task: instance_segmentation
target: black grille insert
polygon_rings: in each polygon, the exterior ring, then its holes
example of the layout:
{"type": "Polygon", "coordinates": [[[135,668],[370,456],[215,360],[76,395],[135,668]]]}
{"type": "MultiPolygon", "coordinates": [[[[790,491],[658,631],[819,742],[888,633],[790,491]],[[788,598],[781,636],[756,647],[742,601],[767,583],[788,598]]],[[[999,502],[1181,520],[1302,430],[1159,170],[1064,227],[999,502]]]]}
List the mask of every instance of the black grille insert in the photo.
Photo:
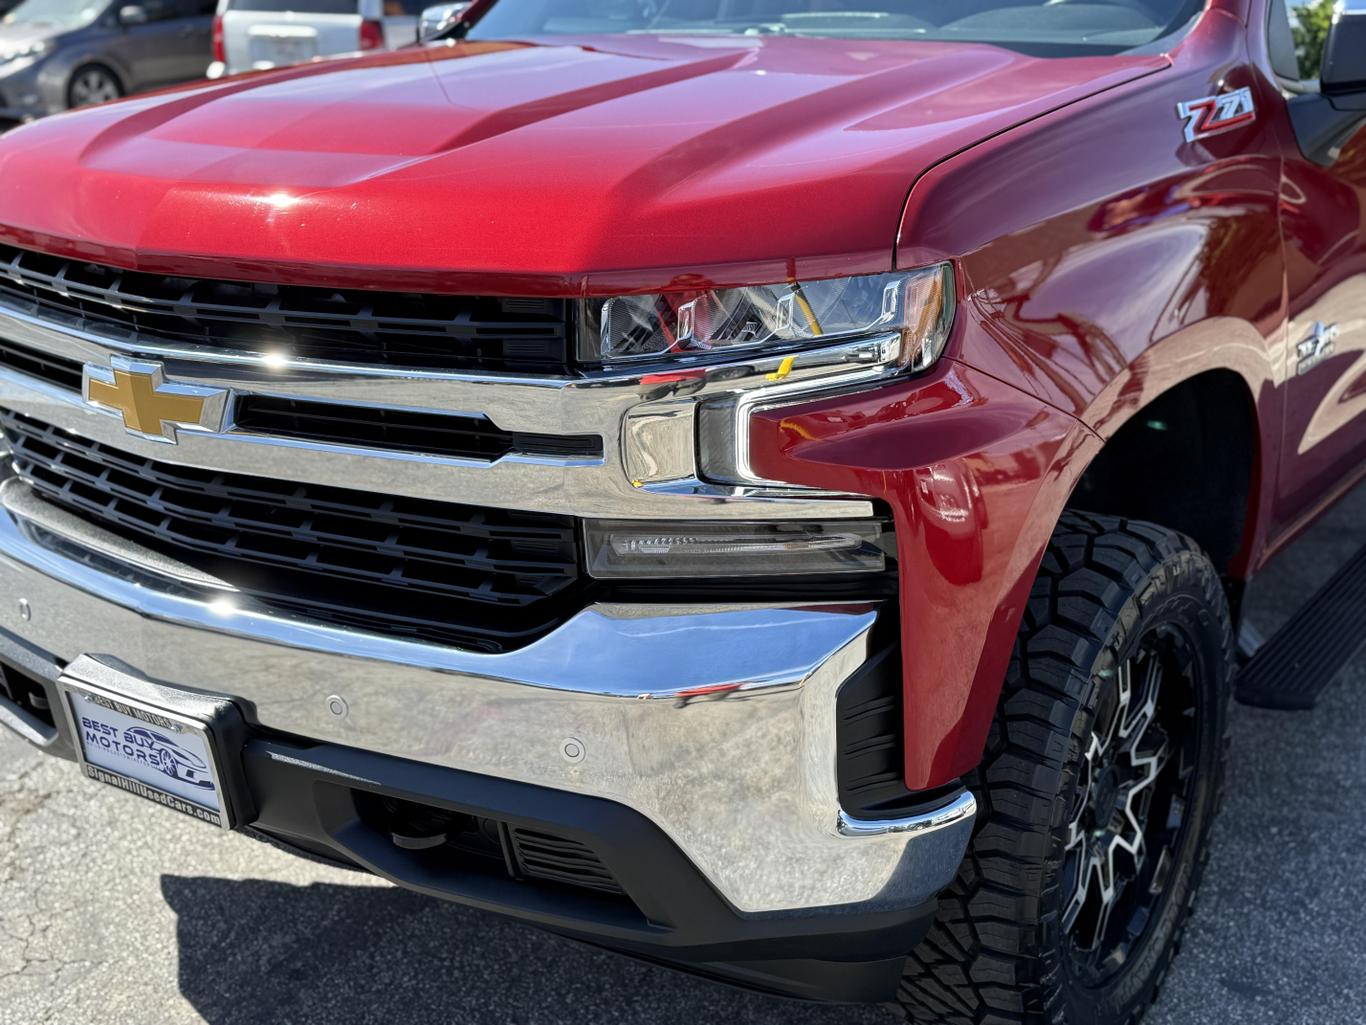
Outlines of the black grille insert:
{"type": "Polygon", "coordinates": [[[234,418],[237,429],[258,434],[300,438],[427,454],[495,460],[513,453],[557,457],[601,458],[603,451],[602,438],[595,436],[561,436],[503,431],[484,418],[354,406],[262,396],[246,396],[238,401],[234,418]]]}
{"type": "Polygon", "coordinates": [[[885,803],[893,802],[907,794],[903,783],[905,767],[903,737],[904,732],[899,653],[896,648],[886,648],[876,654],[841,688],[837,701],[838,780],[842,807],[854,814],[864,813],[885,803]]]}
{"type": "Polygon", "coordinates": [[[572,839],[536,830],[513,826],[508,832],[517,867],[523,875],[533,878],[596,890],[600,892],[617,895],[624,894],[622,888],[596,854],[587,845],[572,839]]]}
{"type": "Polygon", "coordinates": [[[0,420],[12,448],[15,470],[42,497],[100,526],[223,579],[265,605],[327,623],[491,652],[522,645],[554,627],[565,613],[580,577],[573,519],[568,517],[477,508],[203,470],[145,459],[66,433],[19,414],[2,412],[0,420]]]}
{"type": "Polygon", "coordinates": [[[83,367],[81,363],[59,356],[50,355],[0,339],[0,365],[58,386],[78,391],[82,388],[83,367]]]}
{"type": "Polygon", "coordinates": [[[172,341],[233,350],[285,353],[295,357],[409,368],[567,373],[570,364],[570,303],[561,299],[470,297],[206,280],[127,271],[0,244],[0,302],[41,317],[62,319],[97,329],[111,327],[172,341]]]}

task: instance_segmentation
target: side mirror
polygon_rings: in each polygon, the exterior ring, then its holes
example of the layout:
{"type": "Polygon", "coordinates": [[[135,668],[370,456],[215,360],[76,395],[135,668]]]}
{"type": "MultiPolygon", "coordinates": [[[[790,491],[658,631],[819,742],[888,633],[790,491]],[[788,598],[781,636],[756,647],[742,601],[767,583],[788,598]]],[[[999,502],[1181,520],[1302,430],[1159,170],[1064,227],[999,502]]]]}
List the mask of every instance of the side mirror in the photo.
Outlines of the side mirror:
{"type": "Polygon", "coordinates": [[[451,2],[425,8],[420,15],[417,32],[417,41],[421,43],[431,41],[445,36],[458,26],[465,11],[471,6],[471,2],[451,2]]]}
{"type": "Polygon", "coordinates": [[[1366,5],[1345,5],[1336,12],[1325,47],[1321,81],[1323,93],[1329,97],[1357,95],[1366,104],[1366,5]]]}
{"type": "Polygon", "coordinates": [[[147,24],[149,19],[147,9],[140,5],[133,4],[120,7],[118,14],[119,24],[126,27],[147,24]]]}
{"type": "Polygon", "coordinates": [[[1292,119],[1302,150],[1308,158],[1324,166],[1330,166],[1338,160],[1342,149],[1366,122],[1366,0],[1344,0],[1337,9],[1326,43],[1319,94],[1296,96],[1289,105],[1292,119]]]}

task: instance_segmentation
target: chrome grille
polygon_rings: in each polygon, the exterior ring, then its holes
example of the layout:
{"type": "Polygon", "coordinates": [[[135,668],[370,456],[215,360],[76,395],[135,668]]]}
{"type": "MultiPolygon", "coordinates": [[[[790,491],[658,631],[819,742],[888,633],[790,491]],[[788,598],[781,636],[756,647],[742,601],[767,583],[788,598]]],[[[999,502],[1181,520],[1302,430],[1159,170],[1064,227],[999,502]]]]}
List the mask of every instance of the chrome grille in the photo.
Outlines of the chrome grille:
{"type": "Polygon", "coordinates": [[[231,583],[252,599],[320,622],[499,652],[526,642],[556,625],[579,578],[574,522],[570,517],[476,508],[211,471],[153,461],[75,436],[23,415],[3,411],[0,422],[12,450],[15,472],[43,498],[97,525],[231,583]]]}
{"type": "MultiPolygon", "coordinates": [[[[491,461],[515,454],[563,459],[599,459],[604,455],[602,438],[590,435],[562,435],[504,431],[483,417],[341,404],[267,396],[247,395],[236,400],[232,418],[237,431],[264,436],[291,438],[368,448],[491,461]]],[[[12,369],[77,393],[82,389],[82,363],[51,355],[0,339],[0,368],[12,369]]]]}
{"type": "Polygon", "coordinates": [[[569,362],[569,305],[564,299],[469,297],[208,280],[128,271],[0,245],[0,302],[33,315],[97,331],[113,328],[168,341],[239,351],[278,353],[282,356],[418,369],[567,373],[569,362]]]}
{"type": "MultiPolygon", "coordinates": [[[[488,508],[509,508],[561,516],[676,519],[855,518],[874,514],[867,499],[804,489],[714,482],[703,478],[697,463],[699,422],[735,419],[734,432],[779,377],[784,397],[884,379],[897,370],[895,337],[850,340],[818,350],[693,368],[682,378],[645,369],[606,373],[486,373],[426,366],[387,366],[385,345],[358,345],[368,331],[351,332],[345,352],[352,362],[312,358],[325,350],[295,346],[286,354],[255,337],[268,335],[270,309],[253,308],[251,338],[239,322],[209,323],[198,287],[242,290],[259,298],[292,288],[191,281],[124,272],[0,245],[0,370],[7,408],[121,451],[242,475],[266,474],[318,486],[371,488],[381,493],[488,508]],[[167,382],[227,392],[229,406],[220,431],[182,431],[173,451],[127,435],[115,416],[95,416],[77,388],[82,365],[105,368],[122,357],[160,364],[167,382]],[[143,314],[141,281],[154,280],[168,291],[156,313],[143,314]],[[184,302],[170,297],[172,283],[190,289],[184,302]],[[186,344],[172,335],[190,329],[198,343],[186,344]]],[[[546,299],[496,299],[501,314],[549,321],[570,350],[569,318],[547,315],[546,299]]],[[[360,294],[315,288],[301,291],[315,298],[360,294]]],[[[431,302],[484,303],[445,296],[431,302]]],[[[550,300],[564,313],[568,300],[550,300]]],[[[423,305],[423,296],[399,296],[423,305]]]]}

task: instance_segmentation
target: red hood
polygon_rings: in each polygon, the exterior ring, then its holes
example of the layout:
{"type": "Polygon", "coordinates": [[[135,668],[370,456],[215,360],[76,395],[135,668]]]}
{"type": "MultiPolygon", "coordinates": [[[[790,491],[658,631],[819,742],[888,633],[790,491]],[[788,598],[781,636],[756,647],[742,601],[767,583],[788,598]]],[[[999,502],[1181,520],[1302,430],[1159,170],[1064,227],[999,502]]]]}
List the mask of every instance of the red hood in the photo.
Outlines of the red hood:
{"type": "Polygon", "coordinates": [[[967,145],[1061,105],[1166,66],[1161,57],[1038,60],[989,46],[786,38],[630,37],[536,45],[469,44],[306,66],[141,98],[41,122],[0,139],[0,231],[15,240],[132,268],[250,278],[273,274],[304,280],[459,288],[478,282],[485,291],[572,290],[666,283],[675,268],[699,268],[719,282],[741,272],[720,265],[763,263],[775,276],[887,268],[908,189],[922,171],[967,145]]]}

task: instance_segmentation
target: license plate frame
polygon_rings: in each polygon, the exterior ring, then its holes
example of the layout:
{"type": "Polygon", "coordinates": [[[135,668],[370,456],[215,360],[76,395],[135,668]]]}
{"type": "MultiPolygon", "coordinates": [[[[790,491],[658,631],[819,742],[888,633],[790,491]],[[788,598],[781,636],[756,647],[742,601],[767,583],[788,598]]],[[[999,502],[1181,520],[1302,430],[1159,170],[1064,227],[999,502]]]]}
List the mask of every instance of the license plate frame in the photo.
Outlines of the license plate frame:
{"type": "Polygon", "coordinates": [[[73,747],[82,773],[89,778],[228,831],[234,827],[234,782],[227,778],[223,747],[224,731],[215,729],[215,703],[196,693],[155,685],[100,664],[101,683],[63,674],[57,685],[70,728],[73,747]],[[152,699],[133,691],[153,689],[152,699]],[[109,745],[103,745],[94,737],[103,737],[109,745]]]}

